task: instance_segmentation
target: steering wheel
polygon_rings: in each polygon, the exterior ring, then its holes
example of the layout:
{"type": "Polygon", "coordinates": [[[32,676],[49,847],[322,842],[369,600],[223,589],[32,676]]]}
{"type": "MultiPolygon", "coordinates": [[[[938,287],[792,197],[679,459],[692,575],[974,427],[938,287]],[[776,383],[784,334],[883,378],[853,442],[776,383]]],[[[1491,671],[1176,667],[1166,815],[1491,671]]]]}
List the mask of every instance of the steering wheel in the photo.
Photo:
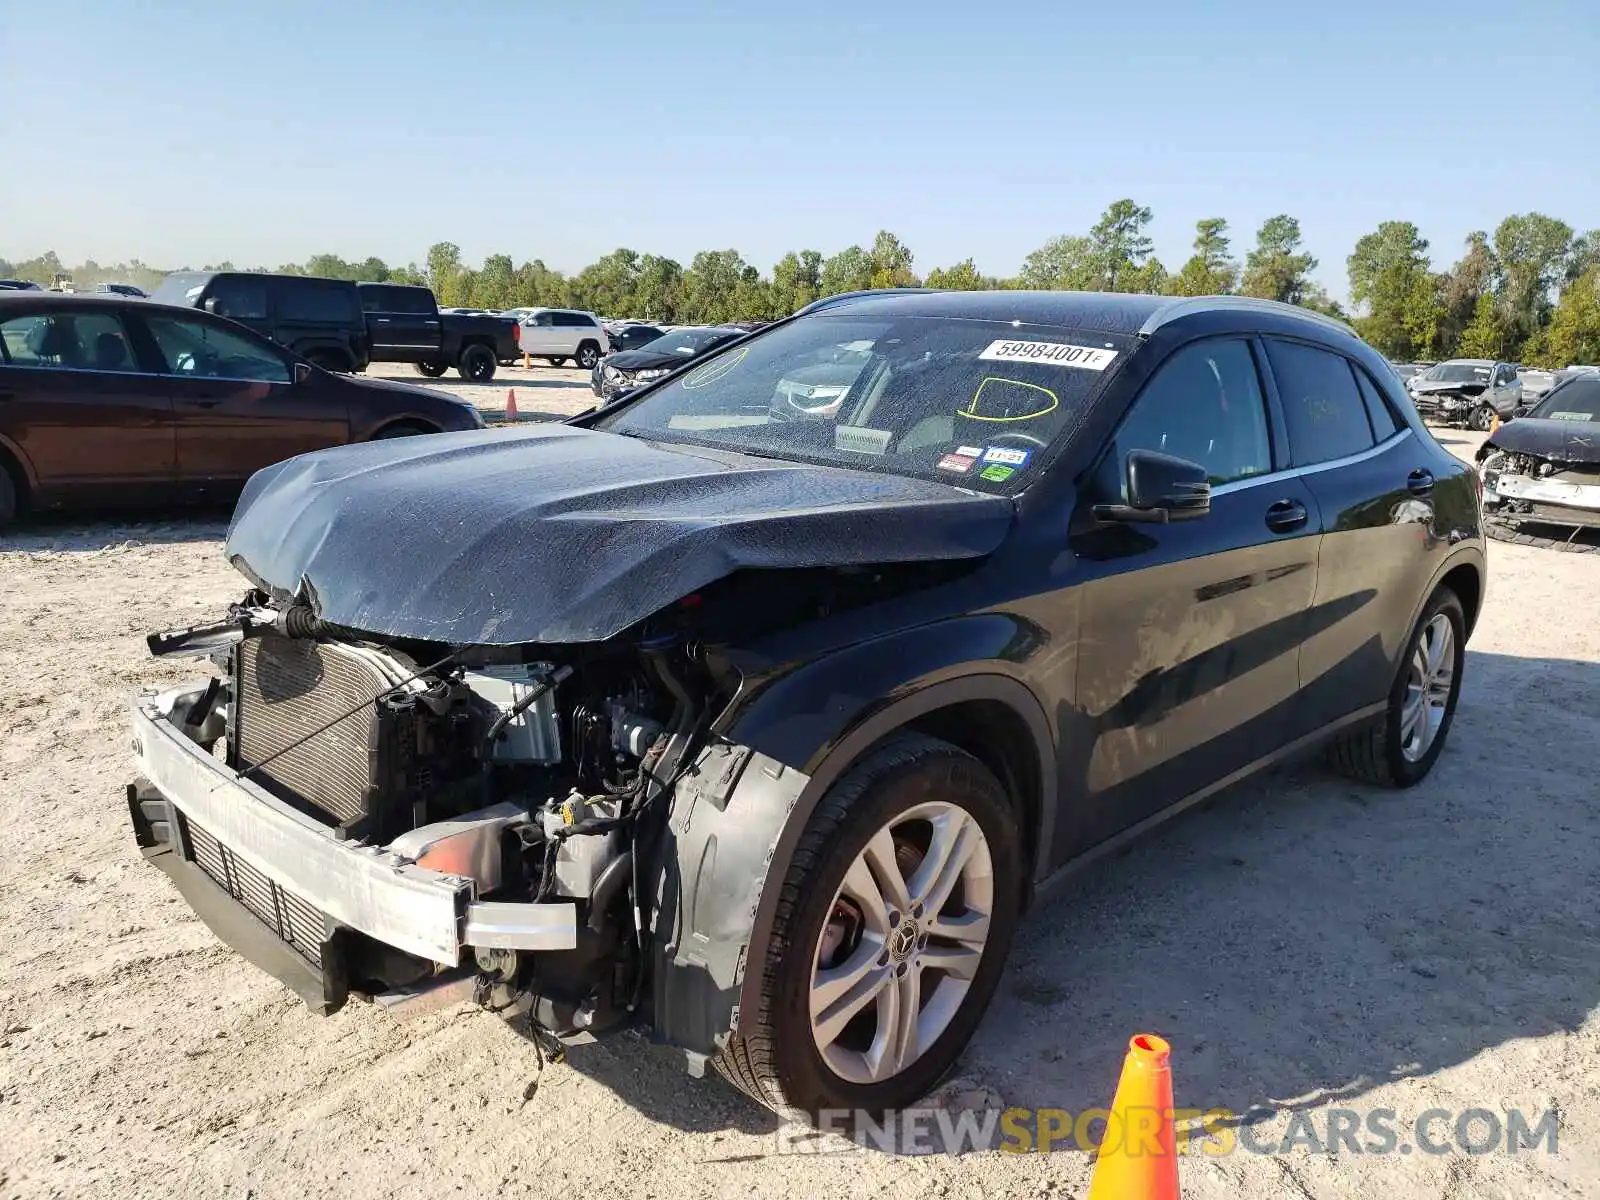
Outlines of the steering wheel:
{"type": "Polygon", "coordinates": [[[1048,442],[1033,435],[1017,431],[1000,433],[982,440],[989,445],[1003,443],[1009,440],[1022,442],[1036,449],[1043,450],[1048,449],[1048,442]]]}

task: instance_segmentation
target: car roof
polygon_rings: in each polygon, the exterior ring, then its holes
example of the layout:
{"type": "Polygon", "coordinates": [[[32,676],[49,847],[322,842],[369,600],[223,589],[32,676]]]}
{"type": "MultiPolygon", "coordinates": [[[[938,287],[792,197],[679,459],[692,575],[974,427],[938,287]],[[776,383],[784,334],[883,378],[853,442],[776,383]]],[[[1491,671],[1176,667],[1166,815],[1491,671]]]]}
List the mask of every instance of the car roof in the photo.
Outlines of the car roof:
{"type": "Polygon", "coordinates": [[[1444,361],[1435,365],[1459,365],[1482,366],[1492,366],[1496,364],[1497,360],[1493,360],[1480,358],[1457,358],[1444,361]]]}
{"type": "Polygon", "coordinates": [[[1299,306],[1242,296],[1171,297],[1128,293],[1000,290],[971,292],[914,290],[889,290],[848,294],[819,301],[805,311],[811,313],[848,311],[862,315],[926,316],[991,321],[1010,321],[1067,328],[1083,328],[1132,335],[1148,334],[1171,321],[1201,312],[1226,311],[1272,315],[1332,328],[1353,337],[1353,330],[1345,323],[1299,306]]]}
{"type": "Polygon", "coordinates": [[[42,305],[51,308],[74,307],[86,309],[129,309],[142,313],[167,311],[187,317],[206,316],[204,311],[188,306],[170,304],[113,292],[61,293],[43,290],[33,291],[0,290],[0,316],[13,309],[36,309],[42,305]]]}

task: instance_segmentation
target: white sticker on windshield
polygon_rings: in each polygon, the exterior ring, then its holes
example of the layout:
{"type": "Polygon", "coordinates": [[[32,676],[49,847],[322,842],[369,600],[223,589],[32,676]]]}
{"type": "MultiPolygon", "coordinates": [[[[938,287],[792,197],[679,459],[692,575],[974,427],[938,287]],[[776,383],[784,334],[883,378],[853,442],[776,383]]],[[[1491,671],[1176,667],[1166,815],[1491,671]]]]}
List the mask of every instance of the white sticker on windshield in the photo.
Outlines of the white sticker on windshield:
{"type": "Polygon", "coordinates": [[[1592,418],[1590,414],[1586,412],[1564,411],[1557,411],[1549,414],[1549,419],[1558,420],[1589,422],[1592,418]]]}
{"type": "Polygon", "coordinates": [[[882,455],[886,452],[892,435],[891,431],[860,427],[838,426],[835,431],[836,449],[872,455],[882,455]]]}
{"type": "Polygon", "coordinates": [[[993,341],[977,358],[981,360],[1009,362],[1031,362],[1098,371],[1103,370],[1113,362],[1118,354],[1113,350],[1062,343],[1010,340],[993,341]]]}

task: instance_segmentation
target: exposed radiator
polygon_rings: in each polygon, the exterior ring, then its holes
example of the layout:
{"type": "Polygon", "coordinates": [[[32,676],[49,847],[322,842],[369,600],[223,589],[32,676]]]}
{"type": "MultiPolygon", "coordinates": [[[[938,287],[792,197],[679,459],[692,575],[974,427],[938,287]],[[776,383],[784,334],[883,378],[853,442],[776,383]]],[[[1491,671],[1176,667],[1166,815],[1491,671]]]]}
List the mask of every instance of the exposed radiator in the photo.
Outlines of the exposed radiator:
{"type": "Polygon", "coordinates": [[[260,766],[252,776],[272,791],[302,800],[341,823],[357,821],[369,814],[380,778],[379,727],[374,698],[404,679],[395,660],[362,647],[269,635],[246,639],[238,648],[232,721],[233,748],[239,770],[260,766]],[[327,729],[296,745],[341,713],[356,710],[327,729]]]}

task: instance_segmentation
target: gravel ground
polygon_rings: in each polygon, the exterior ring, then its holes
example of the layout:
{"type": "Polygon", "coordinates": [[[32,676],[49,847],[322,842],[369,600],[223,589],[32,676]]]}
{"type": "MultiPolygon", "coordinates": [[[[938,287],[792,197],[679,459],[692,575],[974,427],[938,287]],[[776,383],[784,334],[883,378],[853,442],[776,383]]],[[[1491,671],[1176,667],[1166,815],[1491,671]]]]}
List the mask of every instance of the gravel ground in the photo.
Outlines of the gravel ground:
{"type": "MultiPolygon", "coordinates": [[[[677,1064],[628,1035],[541,1069],[531,1045],[493,1016],[462,1007],[404,1023],[360,1004],[323,1020],[219,944],[131,843],[121,791],[130,769],[124,710],[133,688],[182,680],[194,666],[151,661],[142,634],[216,614],[243,586],[218,555],[222,515],[44,524],[0,540],[0,672],[13,681],[0,695],[0,929],[0,1197],[561,1196],[1083,1196],[1090,1168],[1079,1150],[1027,1155],[797,1157],[778,1154],[774,1122],[714,1081],[691,1085],[677,1064]]],[[[1557,1111],[1560,1153],[1334,1154],[1187,1156],[1182,1169],[1186,1197],[1570,1197],[1600,1192],[1600,953],[1600,795],[1593,781],[1600,687],[1600,558],[1493,545],[1491,582],[1450,747],[1426,785],[1400,795],[1359,787],[1309,765],[1240,785],[1095,869],[1027,920],[997,1002],[961,1066],[960,1104],[996,1103],[1082,1110],[1108,1102],[1128,1034],[1153,1029],[1172,1039],[1178,1104],[1266,1110],[1257,1144],[1332,1108],[1395,1109],[1401,1126],[1428,1108],[1557,1111]]],[[[573,412],[589,402],[577,371],[511,371],[472,397],[491,410],[513,385],[523,414],[573,412]]],[[[1471,438],[1445,435],[1464,454],[1471,438]]]]}

